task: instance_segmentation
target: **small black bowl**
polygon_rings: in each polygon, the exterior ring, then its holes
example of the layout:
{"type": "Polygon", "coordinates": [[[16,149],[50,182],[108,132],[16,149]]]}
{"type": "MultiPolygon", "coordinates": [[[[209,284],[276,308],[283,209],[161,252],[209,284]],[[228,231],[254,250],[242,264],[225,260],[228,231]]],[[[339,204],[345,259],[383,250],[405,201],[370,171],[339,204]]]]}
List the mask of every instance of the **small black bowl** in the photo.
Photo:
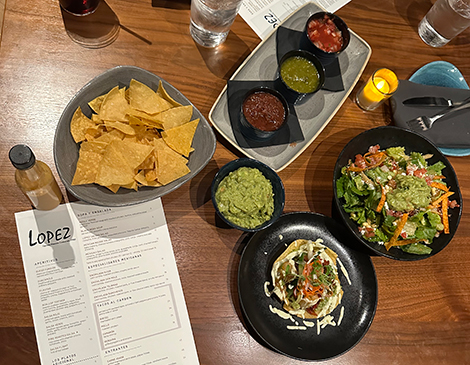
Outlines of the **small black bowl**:
{"type": "Polygon", "coordinates": [[[294,50],[286,53],[281,59],[279,63],[278,73],[278,77],[275,81],[275,85],[276,89],[280,91],[283,96],[285,97],[288,102],[294,104],[299,102],[306,96],[312,95],[322,88],[324,84],[325,80],[325,71],[323,66],[319,59],[313,54],[307,51],[303,50],[294,50]],[[284,62],[291,57],[301,57],[306,59],[312,63],[318,71],[319,83],[316,89],[311,92],[307,93],[298,92],[287,85],[284,81],[281,76],[281,68],[284,62]]]}
{"type": "Polygon", "coordinates": [[[346,49],[349,44],[350,40],[350,32],[348,27],[344,21],[338,16],[334,14],[327,12],[318,12],[309,17],[306,23],[301,39],[300,44],[300,48],[311,52],[318,57],[319,60],[325,65],[326,65],[332,62],[346,49]],[[311,21],[315,19],[319,19],[326,16],[328,17],[333,21],[337,28],[341,31],[343,39],[343,44],[340,50],[336,52],[327,52],[317,47],[311,40],[308,35],[308,26],[311,21]]]}
{"type": "Polygon", "coordinates": [[[275,135],[283,128],[286,123],[289,111],[288,103],[281,93],[271,88],[265,87],[256,87],[247,92],[244,98],[240,108],[240,130],[244,136],[250,139],[260,141],[265,141],[271,139],[275,135]],[[246,99],[254,94],[260,92],[269,93],[276,97],[281,102],[284,109],[284,114],[282,123],[277,129],[270,131],[260,129],[252,125],[247,119],[244,112],[244,107],[246,99]]]}
{"type": "Polygon", "coordinates": [[[446,247],[453,237],[458,227],[462,211],[462,198],[456,174],[450,162],[433,143],[421,135],[406,129],[392,126],[384,126],[368,130],[360,134],[354,138],[344,147],[337,160],[334,170],[334,176],[333,183],[335,203],[342,220],[359,241],[377,254],[389,258],[404,261],[415,261],[427,258],[436,254],[446,247]],[[384,150],[390,147],[396,147],[400,146],[405,148],[405,153],[418,152],[424,155],[429,154],[433,156],[427,160],[429,166],[441,160],[446,166],[443,172],[447,184],[454,193],[449,199],[456,200],[460,206],[449,210],[450,215],[449,220],[450,234],[442,234],[438,237],[434,239],[430,245],[432,252],[427,255],[420,255],[407,253],[395,247],[390,248],[388,252],[384,245],[368,241],[363,238],[359,232],[357,224],[349,217],[349,213],[345,212],[343,208],[343,199],[338,198],[337,189],[337,181],[341,176],[341,169],[348,164],[348,161],[355,159],[356,154],[363,154],[368,151],[369,147],[376,144],[380,144],[380,149],[384,150]]]}
{"type": "Polygon", "coordinates": [[[213,180],[211,187],[211,196],[213,204],[218,215],[225,223],[234,228],[247,232],[256,232],[268,227],[276,221],[283,212],[285,200],[285,193],[283,184],[277,173],[272,169],[258,160],[247,158],[239,158],[241,159],[234,160],[226,164],[218,171],[213,180]],[[242,167],[257,168],[271,183],[273,189],[274,205],[274,211],[270,220],[265,222],[259,226],[254,228],[246,228],[238,226],[227,219],[223,216],[219,209],[215,198],[215,194],[221,181],[231,172],[236,170],[242,167]]]}

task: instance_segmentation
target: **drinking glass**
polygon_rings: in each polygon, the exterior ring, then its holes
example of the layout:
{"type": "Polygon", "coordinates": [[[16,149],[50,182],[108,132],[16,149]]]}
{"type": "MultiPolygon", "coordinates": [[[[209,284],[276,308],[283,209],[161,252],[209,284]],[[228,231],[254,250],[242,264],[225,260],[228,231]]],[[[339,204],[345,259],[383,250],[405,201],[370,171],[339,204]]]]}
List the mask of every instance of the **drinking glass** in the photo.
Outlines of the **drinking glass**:
{"type": "Polygon", "coordinates": [[[438,0],[436,2],[421,21],[418,27],[418,32],[422,40],[427,44],[434,47],[442,47],[468,27],[470,26],[470,0],[438,0]]]}
{"type": "Polygon", "coordinates": [[[59,0],[60,6],[66,11],[74,15],[81,16],[88,15],[94,12],[98,6],[101,0],[59,0]]]}
{"type": "Polygon", "coordinates": [[[216,47],[225,41],[229,32],[231,26],[239,10],[242,0],[191,0],[191,7],[190,34],[197,43],[205,47],[216,47]]]}

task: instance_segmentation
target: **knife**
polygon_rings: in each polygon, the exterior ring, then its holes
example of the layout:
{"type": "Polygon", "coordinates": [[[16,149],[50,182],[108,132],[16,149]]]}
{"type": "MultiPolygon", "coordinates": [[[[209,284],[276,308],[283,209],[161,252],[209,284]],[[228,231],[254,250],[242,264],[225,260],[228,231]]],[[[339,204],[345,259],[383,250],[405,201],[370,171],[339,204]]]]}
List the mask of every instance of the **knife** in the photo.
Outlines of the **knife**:
{"type": "Polygon", "coordinates": [[[415,97],[407,99],[402,102],[404,105],[411,106],[430,106],[451,107],[458,106],[462,104],[467,102],[470,98],[468,98],[462,101],[454,102],[450,99],[442,97],[425,96],[427,97],[415,97]]]}

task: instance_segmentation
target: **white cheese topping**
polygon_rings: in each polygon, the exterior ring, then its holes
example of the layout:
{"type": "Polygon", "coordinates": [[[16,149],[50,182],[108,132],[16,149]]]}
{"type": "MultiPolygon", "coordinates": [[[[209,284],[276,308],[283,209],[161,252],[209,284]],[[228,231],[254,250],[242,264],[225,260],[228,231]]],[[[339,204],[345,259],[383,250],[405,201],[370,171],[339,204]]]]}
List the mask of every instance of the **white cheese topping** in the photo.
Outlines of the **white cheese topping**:
{"type": "Polygon", "coordinates": [[[341,270],[343,274],[346,278],[349,284],[350,285],[351,285],[351,281],[349,277],[349,275],[346,269],[339,258],[338,256],[337,261],[339,264],[341,270]]]}
{"type": "Polygon", "coordinates": [[[276,314],[280,317],[284,319],[291,319],[292,321],[292,316],[288,313],[283,311],[276,308],[271,305],[269,305],[269,309],[270,309],[272,313],[276,314]]]}
{"type": "Polygon", "coordinates": [[[308,328],[304,326],[286,326],[287,329],[292,330],[305,330],[308,328]]]}
{"type": "Polygon", "coordinates": [[[321,329],[325,328],[327,325],[336,326],[336,324],[333,319],[335,318],[330,315],[328,315],[323,318],[324,319],[318,320],[317,321],[317,335],[319,335],[321,331],[321,329]]]}
{"type": "Polygon", "coordinates": [[[315,326],[315,322],[309,321],[305,321],[304,319],[303,324],[308,327],[312,327],[315,326]]]}
{"type": "Polygon", "coordinates": [[[342,306],[340,311],[340,315],[338,321],[338,327],[341,323],[344,315],[344,306],[342,306]]]}

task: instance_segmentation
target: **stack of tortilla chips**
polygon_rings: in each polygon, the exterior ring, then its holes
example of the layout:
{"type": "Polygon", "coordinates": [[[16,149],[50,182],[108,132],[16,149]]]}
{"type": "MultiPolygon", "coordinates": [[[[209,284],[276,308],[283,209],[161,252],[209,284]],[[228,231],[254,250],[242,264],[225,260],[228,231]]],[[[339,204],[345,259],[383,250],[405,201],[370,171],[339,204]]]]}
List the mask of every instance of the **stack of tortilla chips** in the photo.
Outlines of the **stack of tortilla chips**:
{"type": "Polygon", "coordinates": [[[200,119],[191,120],[193,111],[191,105],[184,106],[172,99],[164,89],[161,82],[156,92],[139,81],[131,80],[128,89],[115,87],[106,94],[100,96],[89,102],[89,105],[94,112],[91,119],[84,115],[80,107],[75,111],[70,124],[71,133],[76,143],[80,143],[80,150],[72,185],[90,184],[95,183],[106,187],[115,193],[121,188],[138,190],[139,186],[158,187],[169,183],[189,173],[190,170],[187,165],[193,138],[200,119]]]}

